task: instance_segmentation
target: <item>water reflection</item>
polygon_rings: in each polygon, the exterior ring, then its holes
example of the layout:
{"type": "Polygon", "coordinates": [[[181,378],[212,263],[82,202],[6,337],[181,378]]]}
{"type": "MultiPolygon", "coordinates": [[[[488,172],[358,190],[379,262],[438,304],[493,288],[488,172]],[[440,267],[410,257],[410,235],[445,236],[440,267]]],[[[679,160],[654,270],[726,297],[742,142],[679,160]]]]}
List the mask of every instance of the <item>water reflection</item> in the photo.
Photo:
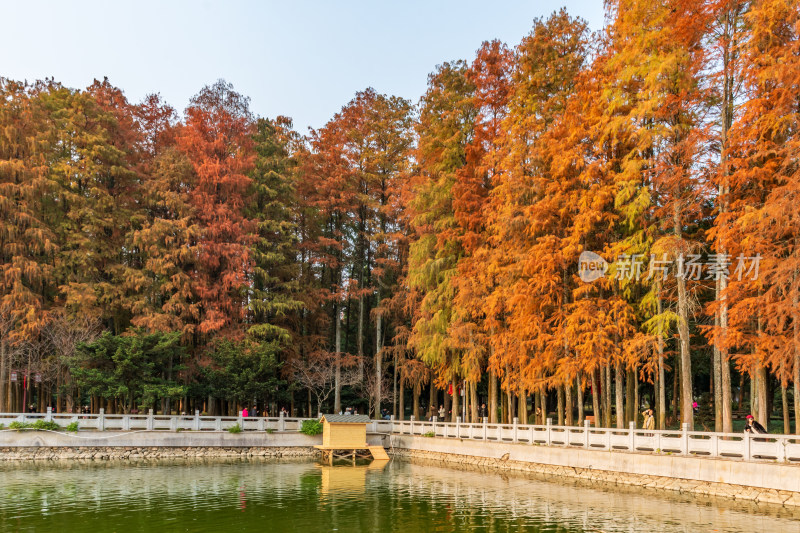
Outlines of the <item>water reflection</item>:
{"type": "Polygon", "coordinates": [[[322,465],[307,461],[241,460],[219,461],[188,460],[152,462],[44,462],[0,465],[0,531],[86,532],[119,531],[347,531],[442,531],[653,532],[746,531],[756,533],[800,532],[800,511],[719,500],[700,501],[692,497],[628,489],[614,490],[496,473],[445,468],[434,463],[401,462],[322,465]]]}

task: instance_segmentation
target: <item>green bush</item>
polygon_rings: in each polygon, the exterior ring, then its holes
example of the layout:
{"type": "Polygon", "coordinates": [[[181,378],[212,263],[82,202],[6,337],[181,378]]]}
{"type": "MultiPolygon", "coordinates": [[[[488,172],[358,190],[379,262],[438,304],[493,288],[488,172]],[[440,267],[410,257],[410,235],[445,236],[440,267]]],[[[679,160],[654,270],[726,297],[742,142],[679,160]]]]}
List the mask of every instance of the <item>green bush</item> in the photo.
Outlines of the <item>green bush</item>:
{"type": "Polygon", "coordinates": [[[0,423],[0,430],[3,430],[4,428],[4,424],[2,423],[0,423]]]}
{"type": "Polygon", "coordinates": [[[435,437],[435,433],[432,431],[428,431],[430,432],[423,433],[422,436],[425,437],[435,437]]]}
{"type": "Polygon", "coordinates": [[[242,429],[238,423],[228,429],[228,433],[229,432],[233,434],[238,434],[242,432],[242,429]]]}
{"type": "Polygon", "coordinates": [[[309,435],[317,435],[323,433],[323,427],[322,423],[318,420],[304,420],[301,427],[300,432],[309,435]]]}
{"type": "Polygon", "coordinates": [[[57,423],[50,421],[38,420],[32,424],[32,428],[36,430],[43,430],[58,431],[62,429],[57,423]]]}
{"type": "Polygon", "coordinates": [[[21,430],[24,429],[43,430],[58,431],[62,429],[57,423],[50,421],[38,420],[32,423],[30,422],[22,422],[14,421],[9,424],[9,429],[21,430]]]}
{"type": "Polygon", "coordinates": [[[77,421],[73,421],[64,428],[67,432],[78,432],[79,428],[79,425],[77,421]]]}
{"type": "Polygon", "coordinates": [[[276,430],[273,428],[266,428],[265,431],[266,433],[271,434],[275,433],[276,430]]]}

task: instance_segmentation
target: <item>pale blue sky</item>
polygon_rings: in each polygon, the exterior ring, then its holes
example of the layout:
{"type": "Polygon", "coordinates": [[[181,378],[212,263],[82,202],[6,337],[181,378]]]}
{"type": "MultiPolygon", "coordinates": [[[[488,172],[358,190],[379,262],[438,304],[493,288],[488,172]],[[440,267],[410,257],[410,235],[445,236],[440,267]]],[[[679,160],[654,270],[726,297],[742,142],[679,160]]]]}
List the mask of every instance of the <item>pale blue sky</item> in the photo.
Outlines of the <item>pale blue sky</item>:
{"type": "Polygon", "coordinates": [[[282,2],[246,0],[118,1],[0,0],[3,32],[0,50],[0,77],[29,80],[52,77],[70,87],[82,88],[105,75],[135,102],[150,92],[158,92],[181,113],[193,95],[204,85],[223,77],[251,99],[251,110],[262,116],[288,115],[294,118],[296,128],[303,133],[308,126],[320,127],[358,91],[367,87],[417,101],[424,91],[428,74],[441,62],[460,58],[471,60],[482,41],[498,38],[514,47],[530,30],[534,17],[546,16],[564,4],[570,13],[585,18],[594,31],[603,25],[603,0],[562,0],[558,3],[538,1],[437,1],[379,2],[353,1],[327,2],[282,2]]]}

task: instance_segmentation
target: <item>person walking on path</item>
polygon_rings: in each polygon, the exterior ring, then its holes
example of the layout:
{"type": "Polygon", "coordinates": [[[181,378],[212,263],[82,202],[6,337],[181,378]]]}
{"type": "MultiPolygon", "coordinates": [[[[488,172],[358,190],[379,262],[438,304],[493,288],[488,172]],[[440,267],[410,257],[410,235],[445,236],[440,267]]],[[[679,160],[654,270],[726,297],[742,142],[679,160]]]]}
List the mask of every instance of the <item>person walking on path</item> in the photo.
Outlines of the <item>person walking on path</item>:
{"type": "Polygon", "coordinates": [[[242,411],[242,416],[243,418],[247,418],[249,415],[249,413],[247,407],[244,407],[242,411]]]}
{"type": "Polygon", "coordinates": [[[647,430],[654,430],[655,425],[653,413],[652,409],[648,409],[643,412],[644,421],[643,428],[647,430]]]}
{"type": "Polygon", "coordinates": [[[745,427],[744,432],[748,433],[767,434],[768,432],[759,422],[755,420],[752,414],[748,414],[746,418],[746,423],[745,427]]]}

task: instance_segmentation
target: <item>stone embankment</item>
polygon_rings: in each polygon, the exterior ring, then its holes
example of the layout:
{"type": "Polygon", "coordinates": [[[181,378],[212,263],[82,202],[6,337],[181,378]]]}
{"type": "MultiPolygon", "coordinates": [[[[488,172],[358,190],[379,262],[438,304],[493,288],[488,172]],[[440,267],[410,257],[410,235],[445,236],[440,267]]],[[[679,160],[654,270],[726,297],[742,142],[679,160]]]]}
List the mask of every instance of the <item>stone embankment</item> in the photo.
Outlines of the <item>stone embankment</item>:
{"type": "Polygon", "coordinates": [[[436,438],[393,436],[390,454],[394,456],[465,467],[524,472],[544,479],[572,478],[595,484],[632,486],[685,493],[800,507],[800,465],[735,461],[715,458],[583,450],[502,443],[487,443],[436,438]]]}
{"type": "Polygon", "coordinates": [[[290,457],[312,457],[317,455],[318,451],[308,446],[230,447],[208,447],[202,446],[180,447],[147,447],[110,446],[48,447],[0,447],[0,461],[41,460],[126,460],[149,459],[221,458],[242,458],[265,457],[273,458],[290,457]]]}

